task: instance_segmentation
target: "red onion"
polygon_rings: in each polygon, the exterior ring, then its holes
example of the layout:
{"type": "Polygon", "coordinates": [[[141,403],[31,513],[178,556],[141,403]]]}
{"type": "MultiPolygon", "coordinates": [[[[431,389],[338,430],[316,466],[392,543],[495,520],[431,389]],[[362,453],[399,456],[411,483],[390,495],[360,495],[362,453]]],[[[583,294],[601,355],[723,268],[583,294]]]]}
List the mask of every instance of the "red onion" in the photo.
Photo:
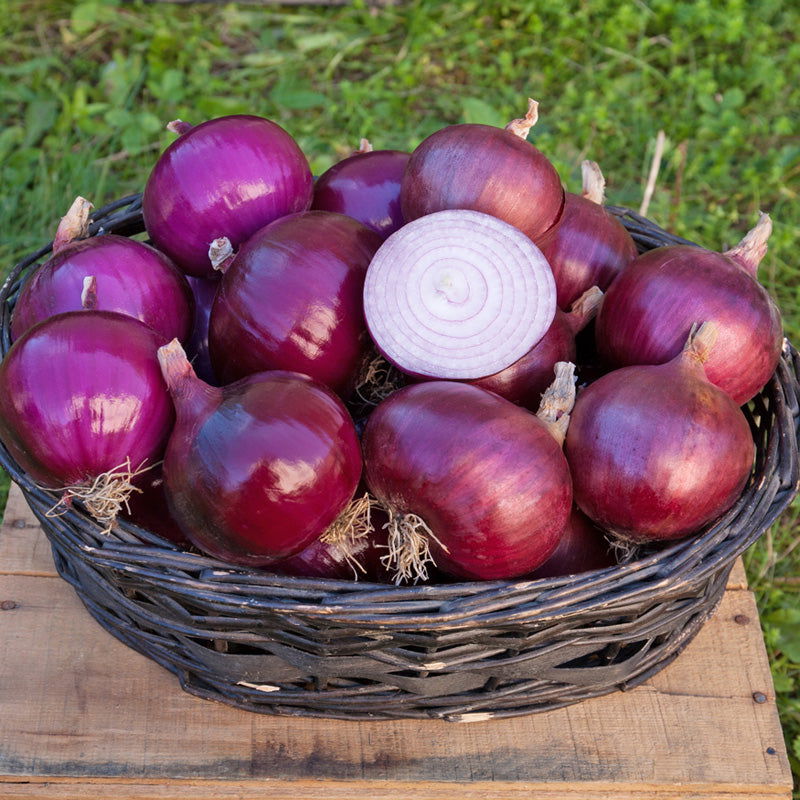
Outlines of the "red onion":
{"type": "Polygon", "coordinates": [[[350,501],[359,482],[361,470],[360,447],[353,423],[339,398],[304,375],[279,371],[257,374],[222,388],[212,387],[198,379],[179,344],[175,341],[159,349],[159,361],[176,406],[177,422],[167,448],[163,467],[171,513],[187,536],[200,550],[235,564],[261,566],[298,553],[326,531],[350,501]]]}
{"type": "Polygon", "coordinates": [[[544,562],[555,549],[570,512],[572,494],[569,470],[556,434],[562,437],[574,391],[573,365],[559,365],[555,389],[543,400],[540,418],[486,390],[466,384],[440,381],[417,384],[400,389],[376,408],[366,425],[363,441],[366,481],[372,493],[390,513],[390,551],[395,557],[397,580],[427,576],[425,562],[432,559],[443,572],[469,579],[500,579],[524,575],[544,562]],[[553,400],[557,393],[565,395],[555,406],[553,400]]]}
{"type": "Polygon", "coordinates": [[[187,354],[197,375],[204,381],[213,385],[217,385],[217,380],[212,367],[208,341],[210,318],[211,311],[219,284],[219,278],[213,279],[200,278],[189,276],[187,280],[194,296],[195,306],[194,322],[190,338],[186,344],[187,354]]]}
{"type": "Polygon", "coordinates": [[[545,334],[531,350],[515,363],[493,375],[468,382],[494,392],[514,403],[530,409],[538,408],[542,394],[551,383],[555,364],[560,361],[574,362],[576,357],[575,337],[594,317],[604,294],[596,287],[592,287],[573,303],[569,314],[557,309],[552,323],[545,334]]]}
{"type": "Polygon", "coordinates": [[[404,222],[400,206],[400,185],[410,154],[393,150],[374,151],[367,140],[362,140],[362,149],[357,153],[337,163],[320,176],[315,185],[312,209],[341,213],[360,221],[385,238],[400,228],[404,222]]]}
{"type": "Polygon", "coordinates": [[[597,346],[602,357],[613,366],[665,363],[677,355],[693,324],[708,320],[715,322],[719,330],[718,338],[705,366],[707,378],[725,391],[741,406],[762,389],[776,368],[782,345],[781,315],[767,292],[756,280],[757,268],[766,251],[772,223],[766,213],[738,246],[722,254],[690,246],[671,246],[654,249],[642,255],[626,268],[609,289],[596,321],[597,346]]]}
{"type": "Polygon", "coordinates": [[[665,365],[628,367],[603,376],[578,395],[566,440],[566,454],[572,471],[576,503],[593,521],[622,538],[637,541],[678,539],[696,531],[725,512],[739,496],[750,473],[754,456],[754,444],[745,416],[727,394],[710,383],[704,369],[717,330],[713,323],[705,323],[698,333],[691,335],[684,351],[665,365]]]}
{"type": "Polygon", "coordinates": [[[434,213],[405,225],[381,246],[370,265],[364,289],[364,312],[372,338],[384,357],[409,374],[442,378],[469,379],[492,375],[523,357],[545,333],[555,317],[555,287],[551,270],[538,248],[514,227],[491,216],[466,209],[434,213]]]}
{"type": "Polygon", "coordinates": [[[612,551],[602,532],[579,509],[573,508],[556,549],[550,557],[527,577],[533,579],[567,576],[608,567],[616,564],[612,551]]]}
{"type": "Polygon", "coordinates": [[[215,373],[225,383],[268,368],[302,372],[346,396],[351,392],[369,343],[363,312],[363,285],[368,264],[381,243],[380,236],[352,218],[329,212],[313,211],[284,218],[261,230],[244,245],[225,272],[212,309],[209,336],[210,351],[215,373]]]}
{"type": "Polygon", "coordinates": [[[280,217],[309,208],[313,192],[312,176],[305,156],[290,135],[276,123],[256,116],[234,115],[211,120],[194,127],[183,124],[175,128],[181,135],[160,157],[148,180],[143,197],[143,214],[147,231],[154,243],[188,274],[209,277],[213,274],[208,259],[209,244],[216,238],[228,237],[235,249],[260,228],[280,217]]]}
{"type": "Polygon", "coordinates": [[[563,214],[558,224],[537,243],[551,266],[557,287],[557,302],[560,308],[566,308],[592,285],[605,291],[620,271],[637,257],[636,244],[618,218],[603,208],[605,181],[598,165],[591,161],[584,161],[582,165],[583,177],[583,196],[567,192],[563,214]]]}
{"type": "Polygon", "coordinates": [[[402,212],[406,221],[446,209],[469,209],[492,215],[514,226],[535,240],[557,223],[564,205],[564,191],[555,168],[541,152],[525,139],[538,117],[538,104],[531,100],[526,118],[513,121],[504,129],[478,124],[453,125],[440,130],[425,139],[412,154],[402,182],[401,193],[402,212]]]}
{"type": "Polygon", "coordinates": [[[185,339],[190,331],[193,303],[190,290],[183,276],[167,257],[145,244],[122,236],[108,235],[77,241],[77,236],[85,236],[91,204],[79,197],[63,219],[55,238],[52,258],[36,270],[21,290],[11,321],[11,334],[14,341],[35,324],[56,314],[81,309],[82,286],[86,277],[93,275],[97,283],[96,309],[122,313],[144,322],[167,340],[174,338],[185,339]]]}
{"type": "Polygon", "coordinates": [[[102,310],[61,313],[29,329],[15,342],[0,366],[0,438],[20,465],[41,485],[64,493],[65,501],[74,498],[84,501],[87,508],[100,522],[111,524],[132,490],[130,480],[141,470],[151,466],[161,458],[173,420],[173,409],[155,356],[162,339],[146,325],[130,317],[102,310]]]}

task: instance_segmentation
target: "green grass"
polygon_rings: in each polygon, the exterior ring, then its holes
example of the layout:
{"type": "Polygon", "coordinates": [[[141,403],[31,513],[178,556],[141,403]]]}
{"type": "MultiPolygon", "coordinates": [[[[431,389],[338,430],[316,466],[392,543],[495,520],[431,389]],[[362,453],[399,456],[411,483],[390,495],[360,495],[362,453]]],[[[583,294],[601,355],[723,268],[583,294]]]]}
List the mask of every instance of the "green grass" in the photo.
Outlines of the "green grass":
{"type": "MultiPolygon", "coordinates": [[[[510,0],[490,4],[413,1],[377,11],[357,3],[347,8],[140,5],[93,0],[80,3],[14,0],[0,21],[0,169],[0,264],[8,265],[51,237],[56,220],[79,192],[98,205],[141,188],[156,155],[172,138],[162,123],[177,116],[191,122],[230,112],[251,112],[275,118],[297,138],[318,174],[367,135],[377,147],[410,149],[426,135],[449,122],[472,121],[499,124],[523,113],[528,95],[540,100],[541,118],[531,137],[553,160],[570,189],[578,189],[580,160],[591,156],[607,174],[610,202],[638,207],[658,130],[666,131],[667,146],[649,216],[675,232],[713,248],[731,247],[755,221],[759,209],[771,212],[776,228],[760,276],[782,306],[788,336],[800,343],[800,275],[796,261],[800,151],[796,110],[800,105],[800,9],[782,0],[745,1],[603,0],[550,4],[510,0]]],[[[800,613],[798,505],[747,555],[748,572],[758,598],[793,769],[800,776],[800,613]]]]}

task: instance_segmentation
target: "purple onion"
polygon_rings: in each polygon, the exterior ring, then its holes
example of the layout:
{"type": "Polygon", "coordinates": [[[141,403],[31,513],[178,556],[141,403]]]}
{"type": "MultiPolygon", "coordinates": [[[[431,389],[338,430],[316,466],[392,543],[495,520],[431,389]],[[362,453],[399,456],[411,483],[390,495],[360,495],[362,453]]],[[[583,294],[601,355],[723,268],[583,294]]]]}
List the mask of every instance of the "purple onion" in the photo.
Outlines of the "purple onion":
{"type": "Polygon", "coordinates": [[[342,213],[363,223],[385,238],[400,228],[404,222],[400,205],[400,188],[403,175],[410,157],[408,153],[392,150],[373,151],[367,140],[362,140],[362,150],[334,165],[319,177],[315,185],[312,209],[342,213]]]}
{"type": "Polygon", "coordinates": [[[236,249],[260,228],[280,217],[309,208],[313,192],[312,176],[306,158],[292,137],[276,123],[256,116],[234,115],[211,120],[194,127],[177,128],[184,131],[160,157],[148,180],[143,197],[143,211],[146,228],[154,243],[187,274],[210,277],[214,274],[207,254],[211,241],[226,236],[236,249]]]}
{"type": "Polygon", "coordinates": [[[202,551],[235,564],[262,566],[298,553],[325,532],[351,500],[361,475],[361,453],[354,425],[341,401],[327,388],[300,374],[277,371],[256,374],[220,389],[212,387],[198,379],[179,344],[174,341],[159,350],[159,361],[176,406],[177,422],[168,445],[163,467],[171,513],[189,539],[202,551]]]}
{"type": "Polygon", "coordinates": [[[204,381],[212,385],[217,385],[217,381],[212,367],[208,341],[209,334],[210,314],[219,284],[221,275],[211,279],[188,276],[187,279],[193,294],[195,303],[194,323],[190,337],[186,344],[186,351],[196,373],[204,381]]]}
{"type": "Polygon", "coordinates": [[[224,384],[267,369],[283,369],[306,374],[344,396],[350,395],[369,343],[363,313],[363,285],[368,264],[381,243],[379,235],[354,219],[330,212],[312,211],[278,220],[251,237],[226,269],[212,309],[209,336],[211,357],[216,375],[224,384]]]}
{"type": "Polygon", "coordinates": [[[779,361],[783,338],[780,311],[756,277],[758,265],[766,252],[772,222],[765,213],[755,228],[749,232],[738,246],[724,253],[683,245],[660,247],[640,256],[622,272],[609,289],[596,321],[596,339],[599,353],[612,367],[666,363],[680,353],[693,325],[712,320],[718,328],[718,337],[705,365],[705,372],[711,382],[725,391],[741,406],[762,389],[773,373],[779,361]]]}

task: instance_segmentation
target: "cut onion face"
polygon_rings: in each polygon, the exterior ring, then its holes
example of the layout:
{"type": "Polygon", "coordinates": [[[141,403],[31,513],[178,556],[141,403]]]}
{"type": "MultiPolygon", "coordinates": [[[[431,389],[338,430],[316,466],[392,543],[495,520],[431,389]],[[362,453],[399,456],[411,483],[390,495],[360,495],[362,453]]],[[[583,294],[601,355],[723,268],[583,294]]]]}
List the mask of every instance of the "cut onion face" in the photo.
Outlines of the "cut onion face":
{"type": "Polygon", "coordinates": [[[472,379],[494,374],[520,359],[542,338],[555,317],[556,291],[552,272],[547,261],[530,239],[511,225],[483,213],[466,210],[449,210],[431,214],[409,223],[386,240],[372,260],[366,278],[364,302],[367,325],[378,348],[386,358],[409,375],[451,379],[472,379]]]}

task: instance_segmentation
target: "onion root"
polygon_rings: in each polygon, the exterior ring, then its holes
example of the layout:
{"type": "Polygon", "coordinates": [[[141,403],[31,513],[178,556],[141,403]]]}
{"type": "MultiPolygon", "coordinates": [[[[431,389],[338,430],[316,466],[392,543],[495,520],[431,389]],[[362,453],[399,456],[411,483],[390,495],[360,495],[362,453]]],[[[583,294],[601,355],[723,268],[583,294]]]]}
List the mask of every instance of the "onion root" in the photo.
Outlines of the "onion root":
{"type": "Polygon", "coordinates": [[[381,558],[381,563],[389,572],[394,574],[394,582],[398,585],[404,581],[426,581],[428,577],[427,563],[437,566],[430,552],[430,539],[434,540],[448,553],[447,548],[439,541],[425,521],[414,513],[399,514],[388,508],[388,522],[382,527],[388,530],[388,553],[381,558]]]}
{"type": "Polygon", "coordinates": [[[320,537],[321,542],[337,547],[346,561],[353,569],[355,580],[359,579],[357,573],[366,574],[366,570],[353,554],[356,542],[368,536],[374,529],[371,519],[371,511],[375,503],[374,499],[367,493],[360,497],[352,500],[339,516],[320,537]]]}

